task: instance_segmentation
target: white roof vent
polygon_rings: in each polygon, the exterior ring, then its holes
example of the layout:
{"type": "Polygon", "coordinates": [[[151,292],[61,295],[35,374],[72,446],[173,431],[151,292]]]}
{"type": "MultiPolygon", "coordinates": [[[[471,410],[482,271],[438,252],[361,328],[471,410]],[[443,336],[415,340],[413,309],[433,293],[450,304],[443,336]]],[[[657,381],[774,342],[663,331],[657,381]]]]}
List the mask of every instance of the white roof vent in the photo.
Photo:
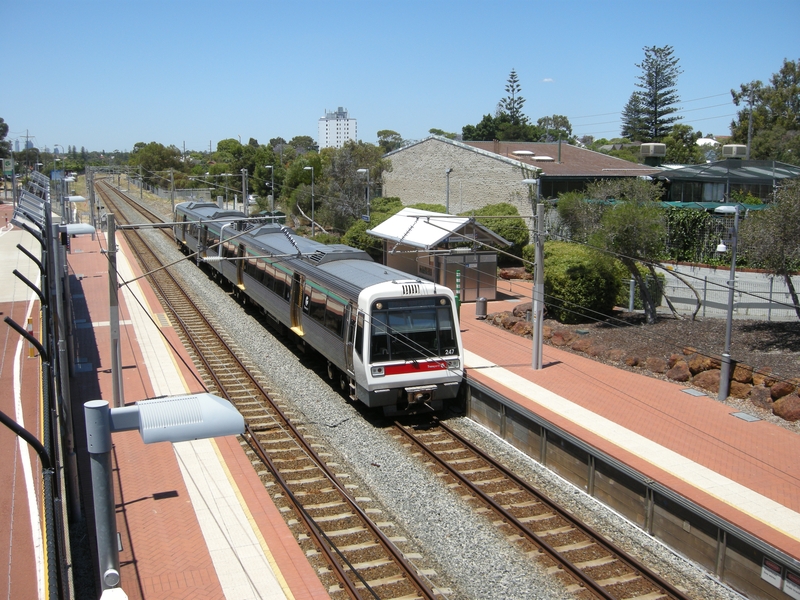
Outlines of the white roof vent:
{"type": "Polygon", "coordinates": [[[723,158],[745,158],[747,153],[747,149],[746,145],[734,144],[722,145],[722,154],[723,158]]]}
{"type": "Polygon", "coordinates": [[[511,153],[517,156],[534,156],[535,153],[529,150],[516,150],[511,153]]]}
{"type": "Polygon", "coordinates": [[[666,145],[661,143],[646,143],[641,145],[640,150],[641,156],[665,157],[666,153],[666,145]]]}

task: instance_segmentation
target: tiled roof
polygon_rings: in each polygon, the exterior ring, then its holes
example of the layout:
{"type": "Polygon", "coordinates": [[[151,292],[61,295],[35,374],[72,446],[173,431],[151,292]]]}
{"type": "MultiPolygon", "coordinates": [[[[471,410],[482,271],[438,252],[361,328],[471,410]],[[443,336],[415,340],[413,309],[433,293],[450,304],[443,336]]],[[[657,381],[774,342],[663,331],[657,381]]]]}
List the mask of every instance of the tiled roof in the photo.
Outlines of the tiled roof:
{"type": "Polygon", "coordinates": [[[523,142],[467,141],[462,144],[540,168],[545,176],[566,177],[602,177],[655,175],[661,173],[662,169],[635,163],[569,144],[523,142]],[[553,160],[544,160],[545,156],[553,160]],[[525,154],[532,151],[532,155],[525,154]]]}

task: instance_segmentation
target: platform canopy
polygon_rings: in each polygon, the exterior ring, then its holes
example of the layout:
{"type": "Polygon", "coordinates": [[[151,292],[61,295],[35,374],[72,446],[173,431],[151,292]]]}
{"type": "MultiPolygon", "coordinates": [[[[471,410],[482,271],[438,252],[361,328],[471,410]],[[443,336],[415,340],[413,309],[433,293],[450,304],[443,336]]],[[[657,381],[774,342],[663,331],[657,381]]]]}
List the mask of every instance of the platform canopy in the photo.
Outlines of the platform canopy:
{"type": "Polygon", "coordinates": [[[472,218],[409,208],[404,209],[372,229],[368,229],[367,233],[381,239],[427,250],[432,249],[443,244],[451,244],[477,241],[494,246],[508,246],[512,244],[476,221],[472,218]]]}

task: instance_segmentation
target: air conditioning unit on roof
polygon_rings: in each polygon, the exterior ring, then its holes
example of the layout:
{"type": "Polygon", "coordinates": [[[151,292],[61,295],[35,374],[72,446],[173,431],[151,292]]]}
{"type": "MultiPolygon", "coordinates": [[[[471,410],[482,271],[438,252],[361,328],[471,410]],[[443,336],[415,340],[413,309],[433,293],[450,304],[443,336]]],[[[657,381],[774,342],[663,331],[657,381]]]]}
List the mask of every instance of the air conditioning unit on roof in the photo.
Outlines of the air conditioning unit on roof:
{"type": "Polygon", "coordinates": [[[666,154],[666,145],[661,143],[646,143],[641,145],[640,150],[641,156],[664,157],[666,154]]]}
{"type": "Polygon", "coordinates": [[[747,154],[747,149],[746,145],[736,144],[730,144],[722,146],[722,154],[723,158],[745,158],[747,154]]]}

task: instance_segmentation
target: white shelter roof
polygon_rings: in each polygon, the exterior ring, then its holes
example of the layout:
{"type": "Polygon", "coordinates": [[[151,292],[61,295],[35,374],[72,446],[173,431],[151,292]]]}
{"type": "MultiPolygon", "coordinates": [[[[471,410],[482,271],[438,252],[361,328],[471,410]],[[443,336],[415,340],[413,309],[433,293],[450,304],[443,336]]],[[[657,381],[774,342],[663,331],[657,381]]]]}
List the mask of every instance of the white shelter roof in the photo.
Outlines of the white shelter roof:
{"type": "Polygon", "coordinates": [[[367,230],[367,233],[379,238],[404,244],[410,246],[428,250],[446,241],[451,242],[462,242],[476,239],[496,245],[511,246],[510,242],[499,236],[481,224],[473,222],[473,218],[449,215],[441,213],[408,208],[404,208],[398,213],[371,229],[367,230]]]}

